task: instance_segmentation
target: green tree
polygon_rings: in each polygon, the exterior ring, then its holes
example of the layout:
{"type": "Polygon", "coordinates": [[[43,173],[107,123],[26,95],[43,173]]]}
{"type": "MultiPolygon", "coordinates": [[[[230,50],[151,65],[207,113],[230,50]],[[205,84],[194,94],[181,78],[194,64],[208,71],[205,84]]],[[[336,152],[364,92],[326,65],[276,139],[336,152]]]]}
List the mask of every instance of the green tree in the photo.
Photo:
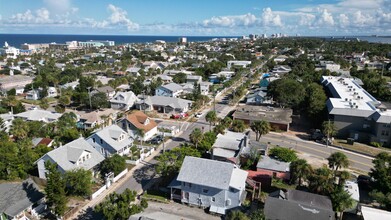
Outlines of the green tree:
{"type": "Polygon", "coordinates": [[[10,130],[10,134],[11,134],[18,140],[20,140],[25,138],[28,136],[29,128],[27,124],[24,120],[20,118],[17,118],[13,120],[12,125],[10,130]]]}
{"type": "Polygon", "coordinates": [[[59,113],[64,113],[65,111],[65,107],[61,105],[56,105],[55,107],[55,111],[59,113]]]}
{"type": "Polygon", "coordinates": [[[273,147],[275,148],[271,148],[269,152],[269,155],[279,160],[286,162],[290,162],[294,161],[298,159],[297,155],[295,151],[287,148],[279,147],[273,147]]]}
{"type": "Polygon", "coordinates": [[[67,171],[65,174],[65,179],[67,187],[67,192],[69,195],[78,196],[82,196],[86,197],[90,196],[92,192],[91,187],[92,189],[92,175],[91,171],[82,169],[74,169],[76,170],[67,171]]]}
{"type": "Polygon", "coordinates": [[[219,124],[215,126],[213,130],[214,133],[219,134],[224,134],[225,132],[226,127],[222,124],[219,124]]]}
{"type": "Polygon", "coordinates": [[[213,131],[209,131],[204,133],[203,138],[199,144],[199,150],[204,151],[210,151],[217,138],[215,133],[213,131]]]}
{"type": "Polygon", "coordinates": [[[308,177],[310,191],[324,195],[329,195],[334,189],[334,175],[332,171],[326,166],[323,166],[323,167],[315,169],[313,173],[308,177]]]}
{"type": "Polygon", "coordinates": [[[117,154],[114,154],[114,155],[106,159],[101,163],[100,168],[103,177],[104,175],[110,172],[114,172],[114,175],[117,175],[124,170],[125,170],[126,166],[126,162],[125,158],[117,154]]]}
{"type": "Polygon", "coordinates": [[[246,128],[246,124],[241,120],[233,120],[231,127],[232,131],[237,132],[244,132],[246,128]]]}
{"type": "Polygon", "coordinates": [[[40,100],[39,104],[40,108],[45,109],[45,110],[49,108],[49,103],[47,98],[44,98],[40,100]]]}
{"type": "Polygon", "coordinates": [[[91,100],[92,108],[96,109],[105,108],[109,106],[106,94],[102,92],[100,92],[93,95],[92,94],[91,100]]]}
{"type": "Polygon", "coordinates": [[[304,99],[305,95],[305,91],[304,87],[301,83],[296,80],[287,78],[282,78],[284,79],[279,79],[274,81],[269,84],[268,89],[268,95],[272,97],[276,102],[285,107],[296,108],[298,108],[304,99]]]}
{"type": "Polygon", "coordinates": [[[156,167],[156,171],[163,176],[172,176],[178,173],[182,165],[183,161],[186,156],[201,157],[201,155],[199,151],[190,146],[181,146],[183,147],[175,148],[170,151],[168,151],[160,155],[157,159],[158,162],[156,167]]]}
{"type": "Polygon", "coordinates": [[[374,158],[373,162],[374,166],[371,170],[369,174],[374,180],[375,182],[375,189],[378,191],[383,193],[384,195],[389,194],[391,195],[391,156],[389,153],[385,152],[381,152],[374,158]]]}
{"type": "Polygon", "coordinates": [[[66,184],[65,180],[57,169],[57,165],[53,164],[48,161],[45,163],[45,167],[48,172],[47,173],[47,185],[45,189],[46,197],[46,202],[49,207],[57,216],[61,216],[65,214],[66,208],[67,200],[65,188],[66,184]]]}
{"type": "Polygon", "coordinates": [[[256,210],[250,214],[250,220],[265,220],[265,216],[263,211],[262,209],[258,209],[256,210]]]}
{"type": "Polygon", "coordinates": [[[248,218],[246,214],[238,210],[234,210],[236,211],[232,211],[227,214],[226,219],[229,220],[250,220],[250,218],[248,218]]]}
{"type": "Polygon", "coordinates": [[[67,106],[71,103],[71,99],[70,96],[66,95],[62,95],[64,96],[59,97],[58,103],[63,106],[67,106]]]}
{"type": "Polygon", "coordinates": [[[178,73],[174,75],[172,80],[174,80],[172,81],[179,84],[186,83],[187,77],[187,75],[185,73],[181,72],[178,73]]]}
{"type": "Polygon", "coordinates": [[[271,126],[270,128],[270,123],[266,121],[260,120],[262,121],[255,121],[251,123],[250,128],[255,132],[256,136],[256,141],[259,141],[262,135],[264,135],[270,132],[271,126]]]}
{"type": "Polygon", "coordinates": [[[209,128],[210,126],[209,130],[211,130],[212,123],[213,124],[215,124],[216,123],[218,118],[217,119],[217,115],[215,111],[210,111],[206,114],[205,118],[208,123],[209,121],[209,128]]]}
{"type": "Polygon", "coordinates": [[[343,187],[336,187],[334,191],[331,193],[330,197],[332,202],[333,208],[333,210],[339,213],[339,219],[343,219],[343,212],[347,209],[353,208],[353,206],[355,202],[351,197],[351,195],[346,191],[345,191],[343,187]]]}
{"type": "Polygon", "coordinates": [[[312,172],[312,168],[311,165],[308,164],[306,160],[302,159],[299,159],[292,162],[291,161],[290,167],[291,179],[291,183],[298,181],[299,186],[301,186],[303,178],[305,180],[309,177],[312,172]]]}
{"type": "Polygon", "coordinates": [[[306,105],[306,111],[311,118],[316,119],[323,110],[325,110],[327,97],[324,90],[322,86],[316,83],[312,83],[307,86],[306,91],[305,103],[306,105]]]}
{"type": "Polygon", "coordinates": [[[333,122],[332,123],[329,119],[328,121],[324,121],[322,125],[322,131],[325,136],[326,134],[327,139],[330,140],[330,138],[336,135],[337,133],[337,129],[333,122]]]}
{"type": "Polygon", "coordinates": [[[340,152],[336,152],[334,153],[333,153],[327,158],[329,167],[336,171],[340,168],[346,168],[348,167],[350,163],[346,155],[340,152]]]}
{"type": "Polygon", "coordinates": [[[201,129],[197,128],[195,128],[189,136],[190,141],[195,145],[196,149],[198,148],[198,144],[202,141],[203,137],[203,133],[202,133],[201,129]]]}

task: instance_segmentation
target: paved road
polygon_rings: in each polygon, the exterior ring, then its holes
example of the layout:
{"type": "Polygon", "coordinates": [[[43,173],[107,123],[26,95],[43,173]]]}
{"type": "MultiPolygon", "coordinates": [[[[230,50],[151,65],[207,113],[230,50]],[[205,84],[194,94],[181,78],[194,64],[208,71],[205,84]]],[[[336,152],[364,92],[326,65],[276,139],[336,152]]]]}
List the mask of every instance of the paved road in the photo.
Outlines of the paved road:
{"type": "Polygon", "coordinates": [[[302,152],[322,158],[327,158],[330,154],[338,151],[342,152],[347,155],[351,163],[350,167],[356,170],[366,173],[370,171],[373,166],[371,157],[365,156],[348,151],[332,147],[326,147],[325,145],[316,143],[312,141],[306,141],[299,138],[285,135],[276,133],[269,133],[269,134],[262,136],[260,140],[261,142],[270,143],[274,145],[278,145],[282,147],[286,147],[294,149],[300,152],[302,152]]]}

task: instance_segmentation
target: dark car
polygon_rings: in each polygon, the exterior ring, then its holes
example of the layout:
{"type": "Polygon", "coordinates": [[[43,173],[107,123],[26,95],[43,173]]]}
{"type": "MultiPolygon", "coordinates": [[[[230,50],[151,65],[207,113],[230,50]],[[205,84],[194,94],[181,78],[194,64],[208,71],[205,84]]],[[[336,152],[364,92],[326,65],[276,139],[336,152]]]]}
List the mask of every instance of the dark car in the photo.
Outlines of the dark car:
{"type": "Polygon", "coordinates": [[[159,135],[160,136],[156,136],[152,139],[151,139],[150,143],[153,144],[159,144],[163,141],[163,137],[159,135]]]}

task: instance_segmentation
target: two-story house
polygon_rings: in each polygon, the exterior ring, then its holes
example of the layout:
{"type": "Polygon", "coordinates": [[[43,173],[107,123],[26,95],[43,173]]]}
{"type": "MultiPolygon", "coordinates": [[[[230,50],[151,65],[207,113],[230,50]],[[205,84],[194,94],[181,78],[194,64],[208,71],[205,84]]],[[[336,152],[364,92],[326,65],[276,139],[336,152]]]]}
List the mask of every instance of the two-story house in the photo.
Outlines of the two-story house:
{"type": "Polygon", "coordinates": [[[183,88],[182,86],[175,83],[171,83],[164,85],[160,86],[156,89],[155,94],[157,96],[177,97],[183,92],[183,88]]]}
{"type": "Polygon", "coordinates": [[[156,135],[158,131],[157,128],[157,123],[152,119],[147,116],[147,115],[140,111],[133,111],[133,112],[125,116],[118,124],[124,130],[133,137],[138,139],[142,138],[143,142],[144,141],[151,139],[154,135],[156,135]],[[144,131],[143,132],[143,136],[141,138],[140,135],[140,130],[144,131]]]}
{"type": "Polygon", "coordinates": [[[180,183],[179,189],[181,190],[181,194],[180,198],[183,203],[204,208],[209,208],[209,211],[214,213],[225,214],[229,210],[240,206],[244,200],[246,195],[245,186],[248,173],[246,171],[239,169],[235,164],[212,160],[187,156],[184,160],[177,179],[180,183]]]}
{"type": "Polygon", "coordinates": [[[110,100],[111,108],[113,109],[126,111],[132,108],[134,104],[138,99],[136,95],[133,92],[129,91],[127,92],[117,92],[114,97],[110,100]]]}
{"type": "Polygon", "coordinates": [[[93,173],[98,164],[104,160],[104,157],[92,146],[83,138],[79,138],[65,145],[59,147],[47,153],[38,160],[37,161],[38,173],[40,178],[46,179],[46,173],[45,162],[49,161],[57,164],[57,169],[62,173],[75,169],[83,169],[92,171],[93,173]]]}
{"type": "Polygon", "coordinates": [[[114,154],[125,155],[129,153],[129,150],[133,143],[133,139],[122,129],[118,126],[114,124],[108,127],[103,128],[103,129],[98,131],[87,138],[87,142],[91,144],[99,153],[105,157],[107,157],[114,154]]]}

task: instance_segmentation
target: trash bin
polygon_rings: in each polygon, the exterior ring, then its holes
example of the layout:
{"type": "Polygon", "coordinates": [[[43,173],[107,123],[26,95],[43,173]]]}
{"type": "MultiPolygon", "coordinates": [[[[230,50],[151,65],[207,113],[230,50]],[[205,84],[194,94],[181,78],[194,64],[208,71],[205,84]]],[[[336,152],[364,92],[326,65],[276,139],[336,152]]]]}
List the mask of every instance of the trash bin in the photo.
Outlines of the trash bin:
{"type": "Polygon", "coordinates": [[[352,138],[347,138],[347,144],[353,145],[355,140],[352,138]]]}

